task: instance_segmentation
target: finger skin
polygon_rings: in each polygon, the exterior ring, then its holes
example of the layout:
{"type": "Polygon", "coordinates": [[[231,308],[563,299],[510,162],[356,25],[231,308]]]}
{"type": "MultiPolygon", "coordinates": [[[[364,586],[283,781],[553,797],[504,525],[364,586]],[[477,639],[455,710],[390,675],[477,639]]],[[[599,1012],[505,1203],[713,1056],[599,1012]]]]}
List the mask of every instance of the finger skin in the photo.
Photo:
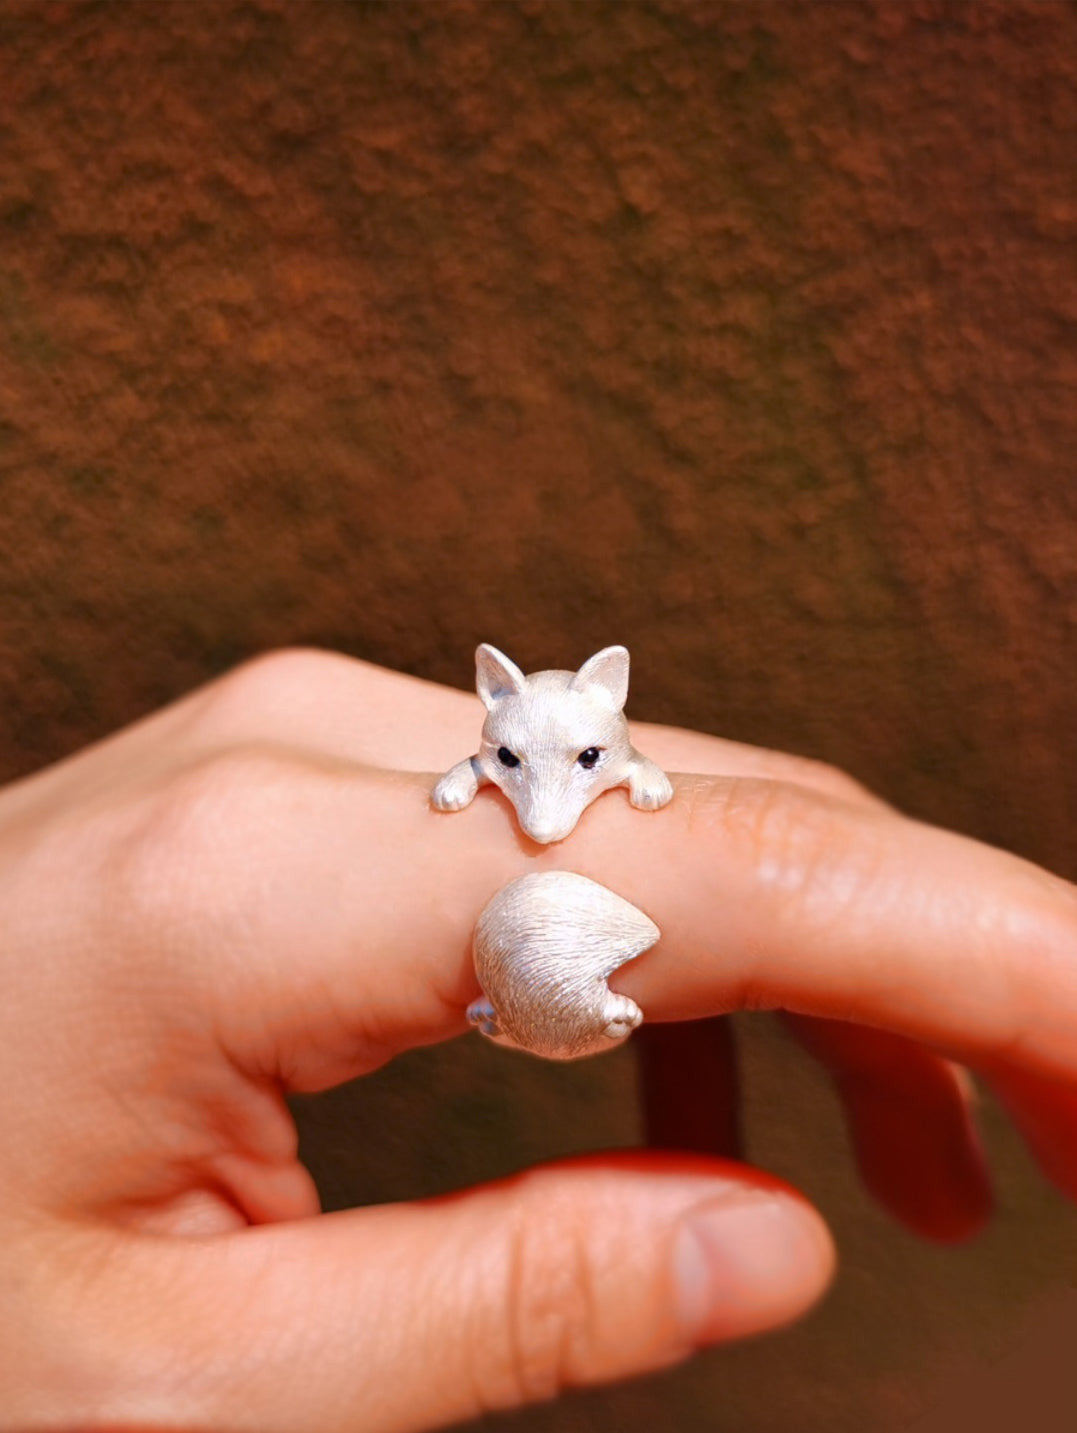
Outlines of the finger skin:
{"type": "MultiPolygon", "coordinates": [[[[429,777],[383,774],[271,744],[273,733],[409,758],[434,735],[453,749],[473,721],[477,699],[324,654],[291,653],[257,662],[91,751],[5,793],[4,806],[14,829],[106,790],[117,807],[101,838],[134,849],[115,900],[176,941],[165,954],[181,969],[201,970],[189,955],[221,921],[241,979],[254,978],[249,1000],[269,1007],[238,1032],[234,999],[222,1022],[244,1067],[309,1088],[362,1071],[414,1040],[436,1040],[463,1028],[460,1010],[476,992],[468,955],[471,921],[494,889],[524,870],[567,865],[626,893],[658,920],[664,937],[655,951],[623,972],[621,982],[654,1021],[756,1004],[880,1025],[963,1058],[1048,1073],[1068,1088],[1074,1084],[1074,893],[1066,883],[1001,852],[904,820],[823,769],[692,734],[652,729],[656,757],[679,751],[697,760],[797,776],[786,782],[750,775],[679,779],[677,799],[663,813],[632,813],[616,794],[591,807],[570,839],[542,853],[529,846],[494,793],[482,793],[468,812],[441,816],[428,810],[429,777]],[[383,892],[392,898],[392,919],[371,919],[383,892]],[[345,696],[366,698],[362,721],[352,721],[345,696]],[[294,957],[314,944],[316,963],[294,957]]],[[[52,851],[36,883],[52,874],[64,853],[52,851]]]]}
{"type": "MultiPolygon", "coordinates": [[[[5,793],[7,809],[47,803],[51,786],[62,809],[77,809],[78,796],[106,787],[117,796],[138,777],[135,796],[203,759],[210,772],[224,770],[223,790],[229,790],[228,754],[283,744],[282,753],[307,751],[310,761],[324,765],[326,757],[424,767],[450,763],[472,741],[481,717],[479,698],[332,654],[303,650],[269,654],[242,667],[89,752],[5,793]]],[[[728,1044],[687,1028],[677,1035],[650,1023],[638,1037],[646,1115],[656,1144],[733,1154],[737,1147],[733,1062],[728,1044]]],[[[635,740],[667,766],[690,766],[702,771],[783,781],[863,809],[883,812],[888,809],[847,777],[820,764],[672,728],[634,724],[635,740]]],[[[840,1044],[829,1058],[843,1099],[856,1102],[848,1113],[854,1128],[872,1129],[873,1120],[864,1113],[867,1096],[855,1064],[843,1081],[840,1044]]],[[[278,1178],[269,1208],[277,1217],[310,1204],[311,1194],[281,1198],[278,1178]]],[[[146,883],[162,888],[169,878],[165,866],[175,863],[166,843],[155,868],[151,859],[146,883]]],[[[244,1179],[241,1207],[253,1216],[258,1202],[253,1190],[266,1179],[261,1168],[256,1180],[244,1179]]],[[[240,813],[225,813],[220,821],[236,833],[239,849],[249,849],[240,813]]],[[[907,1179],[890,1190],[889,1204],[907,1202],[907,1179]]],[[[146,914],[155,926],[168,914],[167,902],[146,914]]],[[[182,775],[178,805],[198,805],[183,793],[182,775]]],[[[268,770],[267,790],[281,773],[268,770]]],[[[328,1060],[326,1078],[332,1078],[333,1060],[328,1060]]],[[[201,866],[196,854],[186,865],[201,866]]]]}
{"type": "MultiPolygon", "coordinates": [[[[294,648],[253,660],[155,718],[170,722],[188,746],[211,747],[227,740],[299,742],[356,762],[425,771],[450,763],[473,742],[484,713],[475,693],[454,690],[330,652],[294,648]]],[[[718,1021],[673,1033],[660,1026],[646,1025],[635,1038],[648,1138],[654,1147],[689,1149],[736,1157],[741,1148],[732,1031],[718,1021]]],[[[876,807],[884,805],[842,773],[818,763],[694,732],[635,721],[632,725],[633,740],[665,766],[717,773],[733,773],[788,780],[876,807]]]]}
{"type": "Polygon", "coordinates": [[[971,1084],[964,1070],[902,1037],[841,1022],[787,1016],[785,1023],[805,1047],[833,1074],[844,1106],[857,1163],[865,1185],[886,1208],[907,1227],[923,1237],[946,1243],[963,1242],[981,1229],[992,1211],[992,1196],[984,1151],[973,1116],[971,1084]]]}
{"type": "Polygon", "coordinates": [[[1047,1177],[1071,1199],[1077,1201],[1077,1085],[1009,1066],[996,1065],[988,1077],[994,1092],[1017,1126],[1047,1177]]]}
{"type": "MultiPolygon", "coordinates": [[[[388,772],[256,745],[193,761],[146,792],[111,783],[95,849],[112,855],[99,868],[80,850],[18,848],[19,875],[4,908],[26,909],[26,891],[49,889],[56,868],[81,871],[87,888],[64,891],[81,940],[88,911],[122,909],[133,944],[113,941],[108,955],[126,988],[147,962],[185,982],[179,1008],[209,999],[208,1020],[231,1062],[256,1080],[315,1090],[369,1070],[408,1046],[442,1039],[465,1029],[464,1008],[479,993],[469,957],[473,920],[496,890],[527,870],[572,869],[628,896],[660,925],[662,941],[614,979],[651,1020],[677,1020],[742,1008],[780,1008],[879,1027],[972,1063],[1011,1065],[1073,1085],[1077,1080],[1077,903],[1068,884],[1004,852],[875,809],[788,784],[752,778],[677,777],[674,801],[658,813],[633,812],[623,793],[611,793],[588,809],[569,840],[539,849],[522,836],[507,804],[493,791],[481,791],[467,811],[445,814],[430,809],[430,775],[388,772]]],[[[56,798],[61,823],[68,805],[56,798]]]]}
{"type": "Polygon", "coordinates": [[[1073,1078],[1077,1062],[1073,1035],[1077,1011],[1077,907],[1073,887],[1027,863],[985,845],[888,814],[864,810],[776,782],[679,778],[678,797],[646,834],[622,821],[610,802],[578,834],[576,868],[623,890],[630,880],[634,900],[661,926],[664,941],[624,972],[622,989],[663,1019],[723,1008],[781,1008],[881,1027],[974,1061],[999,1058],[1073,1078]],[[663,886],[667,870],[678,872],[675,893],[663,886]]]}
{"type": "MultiPolygon", "coordinates": [[[[980,1231],[992,1213],[993,1202],[985,1155],[972,1110],[970,1082],[964,1071],[921,1046],[897,1036],[841,1022],[786,1015],[786,1027],[833,1076],[843,1107],[859,1171],[867,1189],[903,1225],[924,1238],[945,1243],[963,1242],[980,1231]]],[[[736,1157],[742,1148],[734,1035],[728,1017],[707,1020],[642,1026],[632,1039],[639,1070],[646,1140],[649,1146],[736,1157]]],[[[1076,1128],[1077,1098],[1066,1129],[1071,1138],[1076,1128]]],[[[1053,1149],[1060,1142],[1048,1137],[1039,1143],[1053,1149]]],[[[1076,1188],[1070,1160],[1071,1192],[1076,1188]]]]}
{"type": "Polygon", "coordinates": [[[169,896],[170,935],[187,949],[212,922],[231,978],[252,980],[247,1001],[272,1017],[275,1043],[288,1053],[287,1075],[302,1085],[356,1073],[408,1043],[436,1040],[463,1028],[463,1009],[478,992],[468,954],[475,915],[502,884],[530,870],[573,869],[631,897],[663,930],[659,945],[618,974],[615,984],[655,1019],[680,1019],[739,1008],[782,1008],[877,1026],[974,1062],[1004,1059],[1071,1082],[1077,1074],[1077,902],[1067,884],[1014,857],[964,838],[780,784],[749,779],[678,778],[676,799],[661,812],[638,814],[618,792],[589,808],[570,839],[539,849],[520,834],[504,801],[486,791],[463,813],[432,812],[428,777],[297,766],[274,754],[256,753],[193,776],[174,811],[132,843],[128,881],[159,899],[161,861],[179,862],[192,879],[169,896]],[[317,950],[316,990],[310,964],[293,956],[298,949],[317,950]]]}
{"type": "Polygon", "coordinates": [[[563,1162],[450,1198],[349,1212],[204,1240],[170,1240],[85,1228],[34,1241],[33,1259],[16,1262],[17,1278],[0,1288],[0,1309],[13,1288],[33,1284],[32,1319],[4,1320],[11,1333],[0,1346],[0,1374],[10,1426],[30,1428],[170,1427],[254,1433],[408,1433],[551,1397],[558,1392],[670,1366],[702,1347],[776,1327],[802,1314],[824,1292],[833,1268],[833,1248],[820,1217],[781,1182],[736,1166],[634,1154],[563,1162]],[[66,1331],[60,1342],[33,1337],[38,1322],[66,1331]]]}
{"type": "MultiPolygon", "coordinates": [[[[303,740],[351,759],[426,770],[449,762],[472,741],[482,715],[477,697],[331,654],[298,650],[255,661],[207,690],[193,740],[248,735],[303,740]]],[[[914,1072],[941,1059],[907,1041],[899,1048],[911,1071],[904,1079],[896,1057],[887,1062],[894,1074],[884,1081],[879,1058],[872,1079],[865,1079],[862,1052],[847,1052],[847,1040],[827,1038],[835,1025],[802,1019],[798,1026],[810,1048],[826,1047],[825,1062],[833,1074],[868,1187],[903,1223],[932,1238],[966,1237],[981,1225],[991,1202],[978,1141],[959,1081],[944,1061],[933,1081],[917,1080],[914,1072]],[[905,1161],[887,1156],[903,1119],[918,1142],[918,1158],[905,1161]]],[[[690,1149],[734,1156],[740,1149],[735,1052],[728,1024],[719,1019],[668,1026],[647,1022],[634,1037],[646,1138],[653,1147],[690,1149]]],[[[849,777],[822,764],[678,729],[634,722],[632,740],[666,767],[714,774],[751,776],[788,782],[865,807],[887,809],[849,777]]],[[[864,1031],[865,1040],[896,1038],[864,1031]]]]}
{"type": "MultiPolygon", "coordinates": [[[[718,896],[723,888],[774,897],[780,909],[760,926],[775,930],[765,949],[775,958],[746,993],[763,1003],[803,984],[798,972],[784,976],[791,959],[828,981],[847,965],[844,949],[858,941],[863,991],[805,992],[807,1008],[836,1003],[839,1017],[862,1010],[869,1022],[888,1024],[892,994],[912,976],[935,973],[921,988],[931,1001],[941,984],[960,1005],[941,1038],[959,1040],[966,1015],[971,1016],[971,1051],[1030,1037],[1041,1059],[1040,1036],[1027,1036],[1026,1002],[1039,1030],[1051,1024],[1054,1047],[1070,1038],[1074,984],[1077,896],[1069,884],[1003,852],[902,818],[844,774],[818,763],[691,732],[637,723],[633,727],[642,749],[665,765],[715,775],[717,781],[682,779],[677,799],[663,813],[626,813],[624,796],[612,795],[588,810],[573,836],[544,853],[534,851],[497,817],[506,810],[494,792],[482,793],[471,811],[443,818],[470,821],[469,834],[484,842],[493,826],[505,825],[533,865],[590,861],[638,887],[647,868],[664,884],[667,869],[718,896]],[[823,936],[840,920],[842,936],[833,959],[819,958],[817,968],[780,940],[792,916],[823,936]],[[1060,977],[1063,1007],[1053,1019],[1041,983],[1060,977]],[[920,935],[936,929],[946,935],[947,946],[915,952],[920,935]],[[621,862],[606,860],[601,846],[627,841],[621,862]],[[1004,982],[1015,989],[1014,1019],[1007,1022],[1004,982]],[[1031,972],[1020,969],[1031,944],[1031,972]],[[876,952],[868,942],[881,935],[885,942],[876,952]]],[[[481,713],[477,697],[331,654],[298,649],[257,660],[174,708],[192,741],[205,740],[300,737],[343,757],[405,769],[420,761],[429,771],[470,745],[481,713]]],[[[909,1019],[938,1037],[937,1022],[911,1009],[909,1019]]],[[[698,898],[686,910],[682,928],[700,917],[698,898]]],[[[894,1004],[923,1005],[912,988],[894,1004]]]]}

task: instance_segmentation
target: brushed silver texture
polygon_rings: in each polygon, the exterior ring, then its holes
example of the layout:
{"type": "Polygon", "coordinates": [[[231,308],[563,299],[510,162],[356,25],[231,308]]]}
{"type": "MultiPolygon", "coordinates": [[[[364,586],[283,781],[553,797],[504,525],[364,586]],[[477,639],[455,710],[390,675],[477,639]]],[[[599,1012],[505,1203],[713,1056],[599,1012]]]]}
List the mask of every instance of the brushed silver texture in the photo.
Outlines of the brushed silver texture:
{"type": "Polygon", "coordinates": [[[552,1059],[569,1060],[611,1049],[641,1023],[644,1013],[631,998],[611,991],[606,981],[614,971],[652,946],[660,938],[660,930],[640,909],[600,884],[573,872],[553,871],[520,876],[500,889],[483,909],[476,926],[473,947],[475,966],[485,996],[468,1007],[469,1020],[494,1041],[552,1059]]]}
{"type": "MultiPolygon", "coordinates": [[[[513,803],[522,830],[537,843],[550,844],[568,837],[585,809],[604,791],[627,785],[632,806],[653,811],[669,803],[673,789],[666,773],[632,746],[623,709],[628,692],[629,654],[623,646],[608,646],[591,657],[576,671],[552,670],[526,675],[500,650],[483,643],[476,650],[477,691],[487,710],[477,753],[453,766],[437,783],[430,798],[436,810],[457,812],[470,804],[481,785],[495,784],[513,803]]],[[[483,1033],[496,1041],[552,1059],[570,1059],[611,1049],[644,1019],[638,1004],[608,990],[608,975],[659,940],[659,928],[631,903],[597,883],[573,872],[553,871],[522,877],[503,887],[484,908],[476,928],[473,951],[483,996],[469,1007],[468,1018],[483,1033]]]]}
{"type": "Polygon", "coordinates": [[[603,648],[575,671],[549,670],[527,676],[504,654],[486,643],[476,650],[477,691],[487,709],[478,752],[453,766],[435,785],[431,800],[438,811],[457,811],[469,805],[481,785],[495,784],[514,805],[522,831],[539,844],[551,844],[569,836],[586,807],[606,790],[627,785],[632,806],[651,811],[668,804],[673,790],[666,773],[632,746],[623,709],[628,690],[629,652],[622,645],[603,648]],[[590,752],[598,753],[592,765],[580,760],[590,752]]]}

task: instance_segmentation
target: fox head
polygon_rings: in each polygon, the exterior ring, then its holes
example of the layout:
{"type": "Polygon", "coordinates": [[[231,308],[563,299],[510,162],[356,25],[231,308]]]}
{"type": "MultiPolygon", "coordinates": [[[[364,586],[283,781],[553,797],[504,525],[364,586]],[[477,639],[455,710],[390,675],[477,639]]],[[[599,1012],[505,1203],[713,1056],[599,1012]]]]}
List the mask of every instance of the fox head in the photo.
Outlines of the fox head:
{"type": "Polygon", "coordinates": [[[602,793],[625,782],[633,753],[623,710],[628,691],[629,653],[623,646],[606,647],[587,660],[577,672],[550,670],[526,676],[505,654],[484,643],[476,651],[477,691],[487,709],[478,756],[484,775],[504,792],[515,807],[523,831],[536,842],[547,844],[561,840],[572,831],[585,808],[602,793]]]}

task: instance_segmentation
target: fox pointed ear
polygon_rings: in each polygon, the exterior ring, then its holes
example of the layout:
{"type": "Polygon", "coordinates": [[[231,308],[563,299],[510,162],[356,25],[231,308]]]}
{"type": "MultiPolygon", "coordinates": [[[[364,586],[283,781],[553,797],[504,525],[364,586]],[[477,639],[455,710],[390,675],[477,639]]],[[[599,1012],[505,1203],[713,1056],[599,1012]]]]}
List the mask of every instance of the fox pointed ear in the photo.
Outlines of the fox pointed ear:
{"type": "Polygon", "coordinates": [[[611,646],[603,649],[588,659],[575,674],[571,683],[571,688],[578,691],[598,687],[617,710],[622,709],[627,699],[629,674],[629,654],[625,646],[611,646]]]}
{"type": "Polygon", "coordinates": [[[483,643],[476,649],[476,688],[479,696],[488,710],[504,696],[522,693],[526,685],[526,678],[522,671],[506,656],[493,646],[483,643]]]}

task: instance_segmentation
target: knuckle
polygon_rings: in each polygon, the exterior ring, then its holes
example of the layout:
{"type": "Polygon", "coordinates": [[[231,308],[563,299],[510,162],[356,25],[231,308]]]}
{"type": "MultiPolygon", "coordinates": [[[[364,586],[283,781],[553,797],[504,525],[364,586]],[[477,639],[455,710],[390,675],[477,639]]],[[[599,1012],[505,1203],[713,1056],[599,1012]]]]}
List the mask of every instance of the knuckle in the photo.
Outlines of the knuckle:
{"type": "Polygon", "coordinates": [[[186,911],[200,911],[217,890],[227,889],[249,849],[272,820],[286,789],[299,780],[301,764],[295,757],[266,745],[243,744],[202,755],[168,777],[158,789],[140,802],[137,813],[112,851],[106,888],[113,911],[141,928],[186,911]]]}
{"type": "Polygon", "coordinates": [[[578,1381],[587,1364],[595,1299],[593,1266],[579,1214],[555,1199],[538,1213],[533,1206],[521,1210],[508,1231],[509,1245],[502,1306],[493,1338],[487,1342],[489,1363],[483,1381],[496,1407],[546,1400],[578,1381]]]}
{"type": "MultiPolygon", "coordinates": [[[[872,813],[854,813],[844,804],[792,783],[737,777],[726,785],[721,801],[712,803],[706,818],[720,822],[724,838],[731,838],[752,872],[755,882],[777,904],[793,908],[798,918],[840,920],[852,904],[861,900],[878,874],[880,847],[872,813]]],[[[696,800],[705,805],[702,795],[696,800]]]]}
{"type": "Polygon", "coordinates": [[[730,820],[736,832],[744,841],[757,874],[776,892],[797,894],[810,882],[824,854],[832,848],[835,838],[833,813],[818,801],[804,800],[799,791],[781,783],[758,784],[745,800],[734,801],[729,808],[730,820]]]}
{"type": "Polygon", "coordinates": [[[331,679],[349,665],[349,659],[334,653],[303,647],[289,647],[275,650],[250,658],[206,687],[196,718],[199,728],[210,732],[227,731],[263,714],[271,714],[288,719],[290,714],[308,707],[313,693],[323,690],[331,679]]]}

